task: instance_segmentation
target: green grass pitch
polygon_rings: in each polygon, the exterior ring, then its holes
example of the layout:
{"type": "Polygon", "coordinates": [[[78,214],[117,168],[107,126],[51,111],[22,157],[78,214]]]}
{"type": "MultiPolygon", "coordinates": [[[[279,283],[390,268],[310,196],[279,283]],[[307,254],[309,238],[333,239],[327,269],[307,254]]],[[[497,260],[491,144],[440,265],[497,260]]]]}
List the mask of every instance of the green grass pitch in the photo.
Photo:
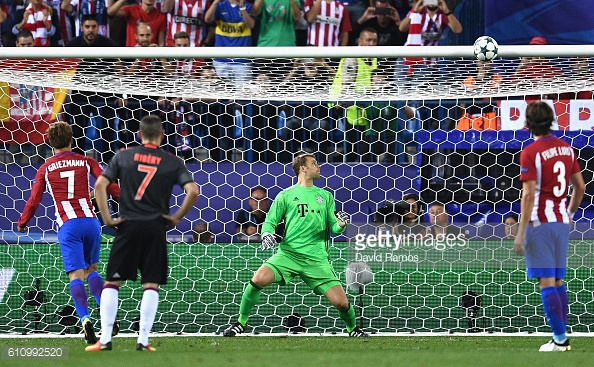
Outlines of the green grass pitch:
{"type": "Polygon", "coordinates": [[[152,337],[151,342],[157,349],[156,353],[135,351],[136,338],[114,338],[112,352],[84,353],[85,342],[80,338],[0,338],[0,347],[46,347],[55,346],[68,347],[69,354],[68,359],[57,360],[24,358],[20,359],[7,359],[3,351],[0,366],[36,366],[125,367],[140,366],[147,367],[216,366],[266,367],[312,366],[321,367],[357,365],[368,367],[425,366],[430,367],[453,366],[458,367],[479,365],[492,367],[529,366],[588,366],[594,359],[594,337],[575,337],[571,339],[573,351],[560,353],[538,353],[538,347],[547,341],[546,337],[494,336],[375,336],[365,339],[342,337],[318,337],[302,336],[270,337],[266,336],[226,338],[220,337],[152,337]]]}

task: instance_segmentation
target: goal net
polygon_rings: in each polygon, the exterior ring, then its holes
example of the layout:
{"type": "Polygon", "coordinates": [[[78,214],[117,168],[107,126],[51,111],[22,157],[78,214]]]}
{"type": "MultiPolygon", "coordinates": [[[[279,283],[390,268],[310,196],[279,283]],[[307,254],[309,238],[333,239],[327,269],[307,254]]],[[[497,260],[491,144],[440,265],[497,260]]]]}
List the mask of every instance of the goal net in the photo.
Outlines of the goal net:
{"type": "MultiPolygon", "coordinates": [[[[298,152],[312,152],[321,164],[322,178],[315,183],[335,194],[338,209],[351,213],[353,223],[345,234],[333,239],[329,256],[356,310],[360,326],[369,332],[548,332],[537,284],[526,278],[524,260],[512,253],[514,226],[508,218],[520,213],[519,153],[532,139],[524,127],[525,106],[532,100],[546,100],[556,111],[555,132],[573,145],[583,168],[588,191],[573,224],[566,279],[570,303],[568,326],[571,332],[592,332],[594,326],[592,197],[594,109],[591,46],[500,46],[498,58],[491,62],[476,62],[471,46],[432,47],[279,48],[109,48],[97,50],[63,48],[58,59],[54,49],[5,48],[0,62],[1,180],[0,323],[0,333],[79,333],[68,306],[71,302],[57,239],[52,199],[47,193],[24,235],[15,231],[39,164],[53,154],[43,135],[49,124],[60,119],[73,125],[75,151],[107,164],[116,151],[136,145],[139,119],[155,113],[164,120],[164,149],[184,159],[202,194],[187,218],[169,233],[170,282],[164,286],[154,332],[218,333],[236,320],[244,286],[271,252],[259,250],[258,224],[251,207],[266,206],[279,192],[296,182],[290,163],[298,152]],[[402,222],[402,197],[408,194],[418,194],[419,222],[426,226],[431,203],[444,202],[451,223],[460,228],[462,236],[430,242],[407,239],[397,243],[386,233],[402,222]]],[[[329,303],[296,278],[286,285],[266,288],[248,323],[256,333],[283,333],[296,323],[308,332],[341,333],[345,327],[329,303]]],[[[118,318],[123,332],[133,332],[138,323],[140,294],[136,284],[121,287],[118,318]]],[[[103,274],[114,233],[105,227],[99,271],[103,274]]],[[[172,211],[183,202],[183,193],[177,188],[171,202],[172,211]]],[[[114,216],[118,203],[110,202],[114,216]]]]}

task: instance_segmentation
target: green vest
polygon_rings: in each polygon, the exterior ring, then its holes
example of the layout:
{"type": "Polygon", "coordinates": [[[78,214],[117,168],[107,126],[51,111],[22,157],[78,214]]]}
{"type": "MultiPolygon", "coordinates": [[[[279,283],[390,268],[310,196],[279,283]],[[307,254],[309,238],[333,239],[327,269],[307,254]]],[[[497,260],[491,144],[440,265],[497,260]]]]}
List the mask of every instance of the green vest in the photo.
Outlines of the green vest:
{"type": "MultiPolygon", "coordinates": [[[[354,91],[359,94],[363,94],[370,90],[372,86],[372,74],[375,69],[377,69],[377,58],[371,58],[371,65],[366,63],[363,58],[356,58],[356,70],[354,87],[354,91]]],[[[367,122],[365,110],[353,105],[346,108],[346,118],[348,123],[352,125],[360,125],[365,126],[367,122]]],[[[333,80],[332,86],[330,88],[330,99],[336,99],[341,96],[343,85],[343,67],[346,59],[342,59],[339,64],[337,72],[333,80]]],[[[331,102],[330,106],[334,106],[331,102]]]]}

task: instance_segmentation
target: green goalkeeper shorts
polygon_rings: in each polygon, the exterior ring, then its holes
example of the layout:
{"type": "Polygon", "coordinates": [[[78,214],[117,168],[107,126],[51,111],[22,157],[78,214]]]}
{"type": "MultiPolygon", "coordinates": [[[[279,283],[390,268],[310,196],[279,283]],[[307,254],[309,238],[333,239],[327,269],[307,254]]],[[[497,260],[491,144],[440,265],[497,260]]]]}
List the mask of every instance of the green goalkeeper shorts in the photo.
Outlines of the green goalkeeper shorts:
{"type": "Polygon", "coordinates": [[[299,276],[316,294],[323,295],[334,286],[341,285],[336,273],[328,261],[317,261],[305,259],[297,259],[288,255],[280,253],[276,253],[263,264],[268,267],[275,273],[275,282],[281,285],[285,285],[295,277],[299,276]]]}

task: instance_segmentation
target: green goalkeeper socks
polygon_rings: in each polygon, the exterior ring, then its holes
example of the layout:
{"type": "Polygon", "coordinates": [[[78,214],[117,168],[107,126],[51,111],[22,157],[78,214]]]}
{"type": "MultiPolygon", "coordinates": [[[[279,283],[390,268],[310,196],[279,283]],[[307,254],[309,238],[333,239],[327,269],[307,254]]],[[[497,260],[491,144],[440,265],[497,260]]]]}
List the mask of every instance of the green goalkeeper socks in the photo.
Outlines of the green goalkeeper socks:
{"type": "Polygon", "coordinates": [[[350,333],[356,326],[356,317],[355,313],[354,308],[351,304],[348,310],[346,311],[338,311],[339,315],[340,318],[345,322],[347,331],[348,332],[350,333]]]}
{"type": "Polygon", "coordinates": [[[247,286],[242,296],[239,312],[240,314],[238,320],[242,325],[246,325],[249,317],[254,306],[258,303],[261,293],[261,288],[257,286],[250,282],[247,286]]]}

